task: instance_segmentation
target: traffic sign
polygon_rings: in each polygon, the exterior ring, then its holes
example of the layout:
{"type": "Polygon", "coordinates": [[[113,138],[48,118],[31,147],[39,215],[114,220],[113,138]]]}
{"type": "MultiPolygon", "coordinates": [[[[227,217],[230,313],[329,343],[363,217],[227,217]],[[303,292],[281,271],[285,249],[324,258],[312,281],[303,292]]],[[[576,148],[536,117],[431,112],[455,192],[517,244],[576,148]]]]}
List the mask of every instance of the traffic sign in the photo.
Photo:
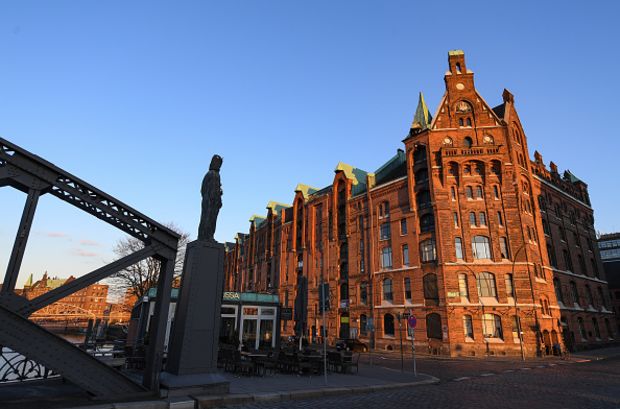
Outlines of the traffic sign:
{"type": "Polygon", "coordinates": [[[414,317],[413,315],[408,318],[408,324],[410,328],[415,328],[417,323],[415,316],[414,317]]]}

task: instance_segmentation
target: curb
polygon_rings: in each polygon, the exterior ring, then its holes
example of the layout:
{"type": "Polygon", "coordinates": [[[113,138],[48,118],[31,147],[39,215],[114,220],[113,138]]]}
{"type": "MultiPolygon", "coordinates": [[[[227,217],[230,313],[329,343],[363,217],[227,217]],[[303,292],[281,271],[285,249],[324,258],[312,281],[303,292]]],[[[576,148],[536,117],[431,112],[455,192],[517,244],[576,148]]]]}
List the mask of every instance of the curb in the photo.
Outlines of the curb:
{"type": "Polygon", "coordinates": [[[261,393],[252,395],[248,394],[242,394],[211,396],[191,396],[195,400],[198,408],[211,408],[255,402],[275,402],[279,401],[308,399],[331,396],[339,396],[383,391],[425,385],[436,384],[441,381],[437,378],[429,375],[425,375],[428,379],[412,382],[349,387],[331,388],[322,388],[306,390],[301,390],[261,393]]]}

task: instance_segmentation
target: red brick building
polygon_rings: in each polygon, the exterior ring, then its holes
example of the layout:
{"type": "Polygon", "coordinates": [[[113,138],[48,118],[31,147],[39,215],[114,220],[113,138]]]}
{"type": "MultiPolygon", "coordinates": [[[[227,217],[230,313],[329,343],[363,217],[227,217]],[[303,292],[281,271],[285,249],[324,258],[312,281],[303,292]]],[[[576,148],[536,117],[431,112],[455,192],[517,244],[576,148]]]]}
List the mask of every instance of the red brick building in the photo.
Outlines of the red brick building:
{"type": "Polygon", "coordinates": [[[269,202],[266,217],[252,216],[249,234],[238,234],[234,243],[227,243],[226,268],[226,289],[233,291],[260,291],[278,293],[283,306],[296,308],[295,318],[299,323],[282,321],[282,335],[301,331],[313,341],[321,333],[322,321],[319,311],[319,285],[323,279],[329,286],[330,309],[326,315],[328,339],[352,337],[381,349],[394,349],[406,335],[406,321],[397,319],[411,313],[418,319],[415,344],[437,354],[472,355],[540,354],[551,351],[554,344],[582,347],[611,340],[616,336],[600,323],[614,319],[604,296],[607,290],[598,253],[587,186],[567,171],[561,178],[554,164],[548,172],[538,153],[534,162],[529,161],[527,141],[514,104],[513,95],[505,89],[502,104],[492,108],[475,89],[473,73],[467,67],[463,51],[450,51],[445,94],[432,118],[421,95],[404,148],[373,173],[340,162],[336,168],[332,185],[320,189],[298,184],[291,206],[269,202]],[[579,301],[567,302],[574,287],[579,301]]]}

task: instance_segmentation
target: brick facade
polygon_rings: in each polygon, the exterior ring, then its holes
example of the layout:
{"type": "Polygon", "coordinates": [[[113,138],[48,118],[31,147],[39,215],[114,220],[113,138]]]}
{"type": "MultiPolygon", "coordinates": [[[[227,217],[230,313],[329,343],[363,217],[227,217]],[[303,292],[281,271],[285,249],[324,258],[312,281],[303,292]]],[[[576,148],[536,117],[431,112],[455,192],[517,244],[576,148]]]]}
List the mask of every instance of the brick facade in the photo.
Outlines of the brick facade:
{"type": "MultiPolygon", "coordinates": [[[[586,185],[569,173],[560,178],[555,168],[547,172],[538,153],[534,162],[529,161],[527,141],[510,93],[505,89],[502,104],[492,109],[475,89],[473,73],[467,69],[462,51],[449,52],[449,70],[445,76],[446,91],[432,119],[421,96],[410,131],[396,155],[373,173],[341,163],[336,167],[332,185],[320,189],[298,184],[292,206],[269,202],[266,217],[252,216],[249,234],[238,234],[234,243],[226,244],[226,286],[227,290],[277,292],[284,307],[306,306],[299,295],[307,294],[305,335],[315,341],[322,325],[318,292],[321,279],[329,284],[331,307],[326,317],[328,339],[353,337],[378,349],[395,349],[402,338],[407,338],[405,320],[400,325],[397,317],[411,313],[418,318],[415,336],[416,345],[431,352],[455,355],[496,355],[517,354],[534,355],[551,351],[552,344],[565,344],[576,348],[613,339],[602,323],[613,316],[602,299],[573,306],[558,301],[554,281],[564,285],[574,282],[579,293],[607,291],[597,249],[591,245],[595,239],[592,214],[586,185]],[[587,264],[583,271],[550,261],[547,244],[559,252],[567,250],[575,265],[587,264]],[[599,336],[574,337],[582,319],[587,331],[595,332],[593,319],[600,321],[599,336]],[[580,242],[560,240],[558,225],[573,233],[580,242]],[[551,218],[547,203],[558,203],[563,215],[551,218]]],[[[282,335],[294,334],[295,322],[282,322],[282,335]]]]}

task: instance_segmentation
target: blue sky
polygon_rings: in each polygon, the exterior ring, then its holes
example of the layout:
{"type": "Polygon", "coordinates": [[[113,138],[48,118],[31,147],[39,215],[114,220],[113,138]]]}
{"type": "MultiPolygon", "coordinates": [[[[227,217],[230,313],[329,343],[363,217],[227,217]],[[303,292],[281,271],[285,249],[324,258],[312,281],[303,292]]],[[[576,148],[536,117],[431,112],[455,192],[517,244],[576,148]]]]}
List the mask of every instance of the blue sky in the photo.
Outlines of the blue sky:
{"type": "MultiPolygon", "coordinates": [[[[598,231],[620,231],[620,225],[614,207],[620,196],[614,164],[617,160],[618,132],[614,125],[618,104],[618,2],[496,2],[329,1],[123,2],[66,1],[40,2],[2,1],[0,16],[0,135],[86,180],[160,222],[174,222],[195,237],[200,208],[200,183],[213,153],[223,155],[222,179],[224,194],[216,238],[223,241],[232,239],[237,231],[247,231],[249,216],[264,213],[268,200],[290,202],[297,182],[323,187],[332,181],[335,164],[342,161],[372,172],[400,148],[415,109],[418,91],[423,91],[433,112],[443,92],[448,49],[465,49],[468,67],[476,73],[476,87],[491,105],[499,104],[504,86],[512,92],[532,150],[536,149],[563,169],[569,169],[589,184],[598,231]]],[[[122,234],[51,197],[41,199],[19,283],[32,271],[36,279],[45,270],[61,276],[82,274],[113,259],[112,246],[122,234]]],[[[6,187],[0,190],[0,274],[4,273],[25,196],[6,187]]]]}

